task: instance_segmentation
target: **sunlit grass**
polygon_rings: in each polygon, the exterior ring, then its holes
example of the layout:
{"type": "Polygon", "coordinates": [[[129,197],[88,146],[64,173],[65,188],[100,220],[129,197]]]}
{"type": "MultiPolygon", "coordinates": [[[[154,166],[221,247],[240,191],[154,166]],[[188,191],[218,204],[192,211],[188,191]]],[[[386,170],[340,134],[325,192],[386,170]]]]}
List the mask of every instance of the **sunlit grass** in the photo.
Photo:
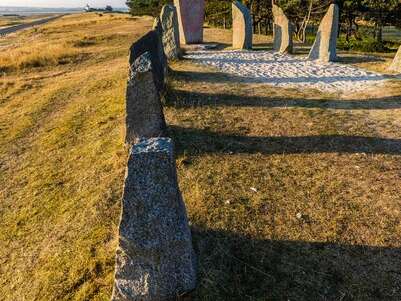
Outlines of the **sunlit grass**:
{"type": "Polygon", "coordinates": [[[62,43],[54,45],[50,45],[47,43],[35,43],[34,45],[30,45],[23,47],[19,47],[15,49],[8,49],[0,53],[0,71],[4,71],[19,70],[29,68],[51,66],[66,64],[78,55],[78,51],[71,46],[65,43],[62,43]]]}

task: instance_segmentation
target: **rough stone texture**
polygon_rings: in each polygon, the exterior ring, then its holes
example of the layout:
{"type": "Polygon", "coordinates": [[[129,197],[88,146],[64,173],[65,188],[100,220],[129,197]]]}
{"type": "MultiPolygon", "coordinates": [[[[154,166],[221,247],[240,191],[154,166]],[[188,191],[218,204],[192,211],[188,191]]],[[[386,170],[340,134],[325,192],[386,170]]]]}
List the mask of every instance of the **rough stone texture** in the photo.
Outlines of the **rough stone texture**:
{"type": "Polygon", "coordinates": [[[291,23],[281,8],[277,5],[273,4],[273,8],[272,9],[274,18],[274,22],[273,35],[274,36],[273,47],[274,50],[281,53],[292,53],[293,49],[293,39],[292,41],[293,28],[291,23]]]}
{"type": "Polygon", "coordinates": [[[164,51],[163,42],[162,40],[163,32],[161,21],[159,17],[154,18],[153,30],[157,32],[158,41],[157,45],[158,51],[159,61],[160,61],[162,65],[163,75],[163,81],[164,79],[163,87],[165,87],[167,82],[168,70],[168,63],[167,58],[164,51]]]}
{"type": "Polygon", "coordinates": [[[196,285],[196,262],[192,244],[191,234],[188,224],[185,206],[180,193],[177,181],[176,168],[172,142],[170,138],[154,138],[152,139],[144,139],[132,147],[128,163],[122,202],[122,212],[119,230],[119,245],[117,249],[115,279],[112,301],[130,300],[135,301],[176,300],[177,296],[192,291],[196,285]]]}
{"type": "Polygon", "coordinates": [[[401,45],[396,55],[389,69],[389,70],[401,73],[401,45]]]}
{"type": "Polygon", "coordinates": [[[143,137],[147,138],[165,136],[166,126],[160,99],[160,94],[155,83],[154,78],[155,74],[152,69],[151,52],[145,52],[130,65],[130,72],[127,86],[126,103],[126,138],[125,140],[127,144],[135,143],[138,139],[143,137]]]}
{"type": "Polygon", "coordinates": [[[240,2],[236,1],[232,3],[233,33],[233,48],[242,49],[252,49],[252,32],[253,32],[251,15],[249,9],[240,2]]]}
{"type": "Polygon", "coordinates": [[[162,29],[162,40],[165,54],[168,60],[177,60],[180,56],[180,50],[179,31],[177,11],[173,5],[164,5],[161,11],[160,17],[162,29]]]}
{"type": "Polygon", "coordinates": [[[164,65],[163,58],[160,51],[160,47],[163,48],[160,44],[161,39],[159,33],[155,30],[151,30],[132,45],[130,49],[130,66],[132,66],[138,57],[139,57],[146,52],[149,52],[152,65],[152,71],[154,74],[154,81],[159,92],[162,93],[165,89],[165,81],[166,83],[165,74],[165,70],[164,65]]]}
{"type": "Polygon", "coordinates": [[[179,35],[181,44],[188,44],[203,43],[203,28],[205,9],[205,0],[174,0],[174,4],[177,9],[179,25],[179,35]]]}
{"type": "Polygon", "coordinates": [[[328,11],[322,20],[318,30],[316,38],[311,50],[309,54],[309,59],[315,60],[319,60],[325,62],[336,61],[336,49],[338,32],[339,16],[339,7],[335,4],[331,4],[328,11]]]}

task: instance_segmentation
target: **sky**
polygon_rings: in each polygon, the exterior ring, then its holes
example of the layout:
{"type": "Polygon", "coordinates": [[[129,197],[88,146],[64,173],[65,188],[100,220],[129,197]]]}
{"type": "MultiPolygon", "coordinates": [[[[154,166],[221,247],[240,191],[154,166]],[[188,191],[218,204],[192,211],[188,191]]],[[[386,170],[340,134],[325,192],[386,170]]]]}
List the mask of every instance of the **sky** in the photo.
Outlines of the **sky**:
{"type": "Polygon", "coordinates": [[[14,6],[37,7],[83,7],[87,4],[93,7],[105,7],[106,5],[110,5],[114,7],[125,7],[125,0],[66,0],[9,0],[0,0],[0,6],[14,6]]]}

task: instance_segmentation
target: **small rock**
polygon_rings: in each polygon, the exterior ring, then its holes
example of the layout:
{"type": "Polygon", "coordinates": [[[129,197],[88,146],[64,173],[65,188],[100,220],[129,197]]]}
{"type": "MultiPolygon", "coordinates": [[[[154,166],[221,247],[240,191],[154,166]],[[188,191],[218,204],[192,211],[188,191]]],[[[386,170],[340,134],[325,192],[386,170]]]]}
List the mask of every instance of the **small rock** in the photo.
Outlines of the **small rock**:
{"type": "Polygon", "coordinates": [[[252,187],[251,186],[250,190],[256,193],[258,190],[256,188],[252,187]]]}

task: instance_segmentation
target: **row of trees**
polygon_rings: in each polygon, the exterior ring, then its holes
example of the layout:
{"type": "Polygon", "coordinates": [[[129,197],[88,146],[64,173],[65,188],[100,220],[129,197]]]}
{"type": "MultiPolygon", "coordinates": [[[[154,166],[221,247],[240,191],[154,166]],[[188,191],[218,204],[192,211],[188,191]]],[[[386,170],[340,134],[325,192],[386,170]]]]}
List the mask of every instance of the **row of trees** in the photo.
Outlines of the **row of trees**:
{"type": "MultiPolygon", "coordinates": [[[[341,30],[345,33],[347,42],[352,36],[359,40],[359,28],[361,24],[369,26],[373,28],[372,33],[377,41],[381,43],[383,39],[383,27],[387,25],[393,25],[401,27],[401,0],[339,0],[335,1],[331,0],[275,0],[276,3],[281,6],[287,15],[295,25],[296,38],[301,41],[305,41],[308,28],[312,25],[317,25],[326,11],[330,3],[336,2],[340,6],[341,12],[341,30]]],[[[250,8],[252,13],[254,28],[254,32],[269,34],[272,30],[272,0],[243,0],[242,2],[250,8]]],[[[231,0],[206,0],[206,21],[214,25],[225,27],[230,27],[231,21],[231,0]]],[[[142,15],[146,14],[155,15],[160,11],[161,6],[172,1],[166,0],[128,0],[127,4],[130,8],[133,15],[142,15]]]]}

